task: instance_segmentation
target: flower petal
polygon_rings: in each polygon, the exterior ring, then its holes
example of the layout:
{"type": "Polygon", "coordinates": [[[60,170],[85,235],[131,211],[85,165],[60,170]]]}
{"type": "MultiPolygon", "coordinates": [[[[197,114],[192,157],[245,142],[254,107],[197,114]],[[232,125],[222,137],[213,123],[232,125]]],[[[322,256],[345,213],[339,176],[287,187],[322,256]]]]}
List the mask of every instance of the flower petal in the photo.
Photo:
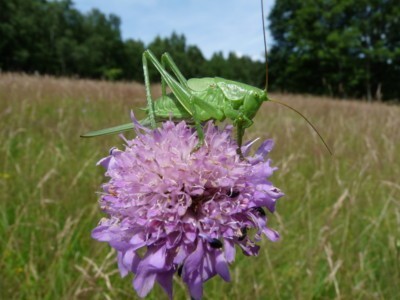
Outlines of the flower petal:
{"type": "Polygon", "coordinates": [[[216,260],[216,269],[218,274],[226,281],[230,281],[230,277],[229,268],[227,263],[223,252],[221,251],[217,251],[216,260]]]}
{"type": "Polygon", "coordinates": [[[233,241],[226,239],[225,238],[224,243],[225,256],[228,263],[232,263],[234,261],[235,257],[235,247],[233,241]]]}

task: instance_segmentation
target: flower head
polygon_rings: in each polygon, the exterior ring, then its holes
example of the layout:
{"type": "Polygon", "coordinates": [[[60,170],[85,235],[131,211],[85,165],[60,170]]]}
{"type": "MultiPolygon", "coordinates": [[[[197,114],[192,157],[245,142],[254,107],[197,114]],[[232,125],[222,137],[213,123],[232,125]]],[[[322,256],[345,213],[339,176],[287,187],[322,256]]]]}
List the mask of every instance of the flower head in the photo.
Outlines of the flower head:
{"type": "Polygon", "coordinates": [[[245,255],[257,255],[260,247],[256,244],[263,234],[273,241],[279,238],[278,233],[267,227],[267,219],[263,206],[273,213],[276,200],[284,194],[267,180],[275,169],[270,166],[270,160],[265,158],[274,145],[271,140],[266,140],[252,157],[248,155],[251,143],[241,148],[247,160],[241,160],[236,150],[238,145],[231,137],[231,127],[220,130],[210,121],[204,126],[205,138],[205,146],[194,152],[198,139],[195,131],[183,121],[179,123],[165,122],[160,129],[150,130],[139,125],[133,116],[137,137],[132,140],[126,140],[125,150],[112,149],[109,156],[98,162],[107,169],[106,174],[110,179],[103,187],[104,192],[100,201],[101,209],[108,214],[91,233],[96,240],[108,242],[118,253],[118,264],[122,277],[131,272],[135,274],[133,285],[140,297],[147,295],[157,281],[172,299],[172,280],[174,273],[178,274],[188,286],[192,298],[201,299],[203,291],[203,282],[218,274],[226,281],[230,280],[228,265],[235,260],[235,245],[241,248],[245,255]],[[254,229],[254,234],[250,235],[247,229],[254,229]]]}

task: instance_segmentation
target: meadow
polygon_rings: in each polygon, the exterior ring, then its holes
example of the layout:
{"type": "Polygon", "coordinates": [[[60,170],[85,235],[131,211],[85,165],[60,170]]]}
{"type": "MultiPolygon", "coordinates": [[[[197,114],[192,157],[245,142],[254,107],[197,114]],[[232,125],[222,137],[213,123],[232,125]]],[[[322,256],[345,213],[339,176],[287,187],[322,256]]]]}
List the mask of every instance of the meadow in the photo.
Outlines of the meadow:
{"type": "MultiPolygon", "coordinates": [[[[277,144],[271,154],[274,165],[280,168],[272,177],[273,183],[284,191],[285,196],[279,200],[276,213],[268,216],[270,226],[281,233],[281,241],[274,243],[264,240],[258,258],[246,257],[240,253],[231,268],[232,282],[228,283],[216,277],[205,284],[205,299],[400,299],[400,259],[400,107],[395,105],[274,93],[273,97],[291,105],[306,115],[320,131],[335,153],[331,157],[316,135],[300,117],[289,110],[274,103],[265,103],[255,119],[255,124],[246,133],[246,140],[257,138],[273,138],[277,144]]],[[[84,140],[78,136],[87,131],[128,122],[131,108],[140,116],[138,108],[146,105],[144,87],[136,83],[116,83],[12,74],[2,73],[0,79],[0,237],[0,299],[138,299],[131,285],[131,278],[121,279],[117,269],[115,254],[107,244],[94,241],[89,235],[102,216],[97,202],[100,185],[106,180],[103,168],[95,166],[97,161],[108,154],[108,150],[113,146],[123,147],[123,141],[117,135],[84,140]]],[[[175,299],[187,299],[184,285],[177,277],[174,283],[175,299]]],[[[167,299],[161,288],[156,287],[146,299],[167,299]]],[[[155,85],[154,92],[159,94],[159,86],[155,85]]]]}

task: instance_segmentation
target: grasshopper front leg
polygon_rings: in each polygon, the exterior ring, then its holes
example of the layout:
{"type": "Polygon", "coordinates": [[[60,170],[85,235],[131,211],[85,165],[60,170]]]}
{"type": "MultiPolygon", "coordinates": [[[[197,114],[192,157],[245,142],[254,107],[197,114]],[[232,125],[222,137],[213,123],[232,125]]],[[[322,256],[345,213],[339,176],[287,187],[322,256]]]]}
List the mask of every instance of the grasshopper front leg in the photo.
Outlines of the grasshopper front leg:
{"type": "Polygon", "coordinates": [[[143,60],[142,58],[143,64],[143,68],[145,85],[146,97],[147,101],[148,113],[150,121],[151,126],[153,129],[156,128],[155,114],[154,109],[154,102],[151,95],[151,90],[149,74],[147,62],[143,54],[143,60]]]}
{"type": "Polygon", "coordinates": [[[236,151],[240,158],[240,160],[245,160],[244,156],[241,149],[243,136],[244,136],[244,130],[243,123],[240,121],[238,121],[236,126],[237,128],[237,142],[238,146],[237,151],[236,151]]]}
{"type": "Polygon", "coordinates": [[[242,152],[241,148],[242,146],[244,133],[246,128],[250,127],[253,123],[253,121],[246,117],[246,115],[240,110],[235,110],[230,107],[226,107],[224,111],[224,112],[228,118],[229,117],[233,122],[236,127],[236,141],[238,146],[237,151],[236,151],[239,156],[241,160],[245,160],[245,158],[242,152]]]}
{"type": "Polygon", "coordinates": [[[247,116],[242,115],[244,116],[239,116],[238,120],[236,120],[237,134],[237,142],[238,146],[237,153],[239,156],[241,160],[246,160],[242,152],[241,148],[242,146],[244,133],[246,128],[250,127],[253,123],[254,122],[246,117],[247,116]]]}

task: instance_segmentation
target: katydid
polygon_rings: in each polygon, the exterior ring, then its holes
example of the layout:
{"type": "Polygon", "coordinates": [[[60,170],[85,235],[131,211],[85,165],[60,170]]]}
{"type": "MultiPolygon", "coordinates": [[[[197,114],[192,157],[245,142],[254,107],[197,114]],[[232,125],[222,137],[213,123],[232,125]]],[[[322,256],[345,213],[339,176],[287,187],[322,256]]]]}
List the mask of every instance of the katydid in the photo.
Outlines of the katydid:
{"type": "MultiPolygon", "coordinates": [[[[330,153],[330,149],[312,124],[300,113],[286,104],[270,99],[267,94],[268,71],[263,5],[261,0],[261,4],[266,62],[266,87],[262,89],[238,82],[218,77],[193,78],[188,80],[182,74],[172,58],[167,52],[161,56],[161,61],[149,50],[145,51],[142,56],[147,104],[148,117],[140,121],[141,125],[156,127],[156,123],[168,120],[178,121],[183,120],[190,120],[194,123],[198,136],[198,143],[193,151],[198,149],[204,144],[204,134],[201,123],[209,120],[222,121],[229,118],[236,128],[238,153],[243,159],[241,148],[245,129],[253,124],[253,119],[263,102],[269,101],[279,103],[292,109],[303,117],[317,133],[330,153]],[[162,84],[162,96],[154,100],[151,95],[148,61],[154,66],[161,76],[162,84]],[[167,85],[171,92],[166,92],[167,85]]],[[[118,133],[133,129],[133,122],[123,125],[86,133],[81,137],[91,137],[118,133]]]]}
{"type": "MultiPolygon", "coordinates": [[[[194,78],[186,80],[171,57],[168,53],[163,54],[160,62],[150,50],[146,50],[143,54],[143,63],[145,82],[146,96],[148,103],[147,109],[148,117],[140,123],[156,128],[156,122],[172,119],[173,121],[186,120],[188,119],[193,120],[198,135],[199,141],[194,151],[199,148],[204,144],[204,135],[201,122],[211,120],[222,121],[227,118],[233,121],[233,125],[237,128],[237,141],[239,149],[241,148],[244,130],[253,124],[252,120],[263,102],[268,100],[266,91],[246,84],[217,77],[215,78],[194,78]],[[162,81],[162,96],[154,101],[153,100],[150,91],[150,82],[148,74],[148,61],[150,61],[161,75],[162,81]],[[175,77],[166,71],[166,67],[170,68],[175,77]],[[166,94],[166,85],[170,88],[171,93],[166,94]]],[[[107,134],[117,133],[134,128],[133,124],[129,123],[124,125],[87,133],[82,137],[89,137],[107,134]]]]}

